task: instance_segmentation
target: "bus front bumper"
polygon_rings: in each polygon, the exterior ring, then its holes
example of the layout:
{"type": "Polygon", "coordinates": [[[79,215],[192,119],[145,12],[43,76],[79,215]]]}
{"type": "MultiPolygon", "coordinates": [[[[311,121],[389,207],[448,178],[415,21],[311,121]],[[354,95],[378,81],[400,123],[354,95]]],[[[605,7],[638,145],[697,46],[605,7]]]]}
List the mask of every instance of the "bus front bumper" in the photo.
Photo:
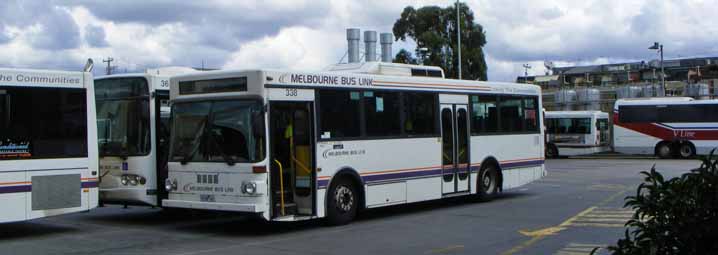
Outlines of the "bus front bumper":
{"type": "Polygon", "coordinates": [[[224,203],[212,202],[185,201],[177,200],[171,200],[163,200],[163,206],[166,207],[182,208],[191,209],[214,210],[223,211],[244,212],[259,213],[263,211],[255,204],[224,203]]]}

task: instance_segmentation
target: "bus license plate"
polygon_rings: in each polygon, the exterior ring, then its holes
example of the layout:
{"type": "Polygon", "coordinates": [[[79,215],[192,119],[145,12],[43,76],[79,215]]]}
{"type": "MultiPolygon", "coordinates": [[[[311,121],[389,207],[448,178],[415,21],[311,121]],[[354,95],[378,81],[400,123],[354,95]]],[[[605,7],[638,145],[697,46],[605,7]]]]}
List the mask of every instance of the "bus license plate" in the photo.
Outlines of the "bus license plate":
{"type": "Polygon", "coordinates": [[[215,197],[215,195],[200,195],[200,201],[203,202],[216,202],[215,197]]]}

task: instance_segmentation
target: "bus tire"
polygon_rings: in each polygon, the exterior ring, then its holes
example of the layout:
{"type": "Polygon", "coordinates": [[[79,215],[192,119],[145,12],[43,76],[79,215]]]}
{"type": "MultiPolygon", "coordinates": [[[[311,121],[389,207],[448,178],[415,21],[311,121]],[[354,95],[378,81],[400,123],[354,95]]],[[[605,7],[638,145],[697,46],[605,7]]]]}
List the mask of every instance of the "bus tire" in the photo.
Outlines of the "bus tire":
{"type": "Polygon", "coordinates": [[[681,158],[685,159],[689,159],[694,157],[696,153],[696,151],[695,147],[691,142],[685,141],[680,144],[679,149],[679,154],[681,158]]]}
{"type": "Polygon", "coordinates": [[[479,200],[485,202],[493,200],[497,196],[499,189],[499,174],[497,168],[493,165],[489,165],[480,171],[480,175],[477,179],[477,195],[479,200]]]}
{"type": "Polygon", "coordinates": [[[548,158],[558,158],[559,156],[559,152],[557,146],[554,144],[550,143],[546,145],[545,157],[548,158]]]}
{"type": "Polygon", "coordinates": [[[657,145],[656,144],[655,152],[656,156],[657,156],[662,159],[671,159],[674,154],[673,147],[672,149],[671,143],[667,142],[662,142],[657,145]]]}
{"type": "Polygon", "coordinates": [[[334,181],[329,189],[327,207],[327,220],[330,225],[343,225],[349,223],[356,217],[359,201],[359,194],[353,182],[352,182],[346,178],[341,178],[335,182],[334,181]]]}

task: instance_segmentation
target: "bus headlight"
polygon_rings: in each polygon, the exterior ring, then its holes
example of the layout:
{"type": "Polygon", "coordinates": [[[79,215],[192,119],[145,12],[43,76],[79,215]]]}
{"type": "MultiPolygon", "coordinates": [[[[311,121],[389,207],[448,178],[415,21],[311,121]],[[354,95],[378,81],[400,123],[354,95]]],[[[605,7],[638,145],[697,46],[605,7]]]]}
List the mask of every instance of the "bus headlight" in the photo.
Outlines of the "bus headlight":
{"type": "Polygon", "coordinates": [[[171,191],[176,190],[177,186],[177,184],[176,179],[174,182],[172,181],[168,178],[165,182],[165,187],[166,191],[171,191]]]}
{"type": "Polygon", "coordinates": [[[127,176],[126,175],[122,175],[121,178],[121,184],[126,186],[126,184],[127,186],[129,181],[127,176]]]}
{"type": "Polygon", "coordinates": [[[257,184],[253,182],[244,182],[241,187],[241,189],[243,193],[252,195],[256,193],[257,189],[257,184]]]}

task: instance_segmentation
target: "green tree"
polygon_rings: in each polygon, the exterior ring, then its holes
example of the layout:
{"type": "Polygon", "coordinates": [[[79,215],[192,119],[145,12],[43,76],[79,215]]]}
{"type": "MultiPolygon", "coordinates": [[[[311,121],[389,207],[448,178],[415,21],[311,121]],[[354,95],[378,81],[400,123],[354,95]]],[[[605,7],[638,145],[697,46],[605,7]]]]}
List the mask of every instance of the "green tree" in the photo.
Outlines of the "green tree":
{"type": "Polygon", "coordinates": [[[643,254],[647,255],[662,254],[714,254],[718,248],[718,230],[718,165],[718,160],[714,158],[712,151],[709,156],[703,159],[701,167],[679,176],[666,180],[663,175],[653,169],[649,172],[642,172],[645,177],[644,182],[638,187],[635,196],[627,196],[625,206],[635,210],[632,220],[627,223],[624,238],[619,239],[616,245],[608,248],[616,255],[629,254],[643,254]]]}
{"type": "MultiPolygon", "coordinates": [[[[411,5],[405,8],[393,26],[393,32],[396,39],[404,41],[409,37],[417,43],[416,55],[421,56],[425,65],[439,66],[443,68],[447,77],[458,78],[457,24],[455,5],[445,8],[434,6],[426,6],[415,10],[411,5]],[[418,49],[426,48],[425,52],[418,49]]],[[[462,78],[476,80],[487,80],[487,69],[483,49],[486,43],[485,33],[482,26],[474,22],[474,14],[466,4],[459,3],[461,31],[461,54],[462,78]]]]}
{"type": "Polygon", "coordinates": [[[413,64],[418,64],[418,63],[417,59],[412,56],[412,53],[404,49],[401,49],[396,55],[393,61],[394,63],[413,64]]]}

